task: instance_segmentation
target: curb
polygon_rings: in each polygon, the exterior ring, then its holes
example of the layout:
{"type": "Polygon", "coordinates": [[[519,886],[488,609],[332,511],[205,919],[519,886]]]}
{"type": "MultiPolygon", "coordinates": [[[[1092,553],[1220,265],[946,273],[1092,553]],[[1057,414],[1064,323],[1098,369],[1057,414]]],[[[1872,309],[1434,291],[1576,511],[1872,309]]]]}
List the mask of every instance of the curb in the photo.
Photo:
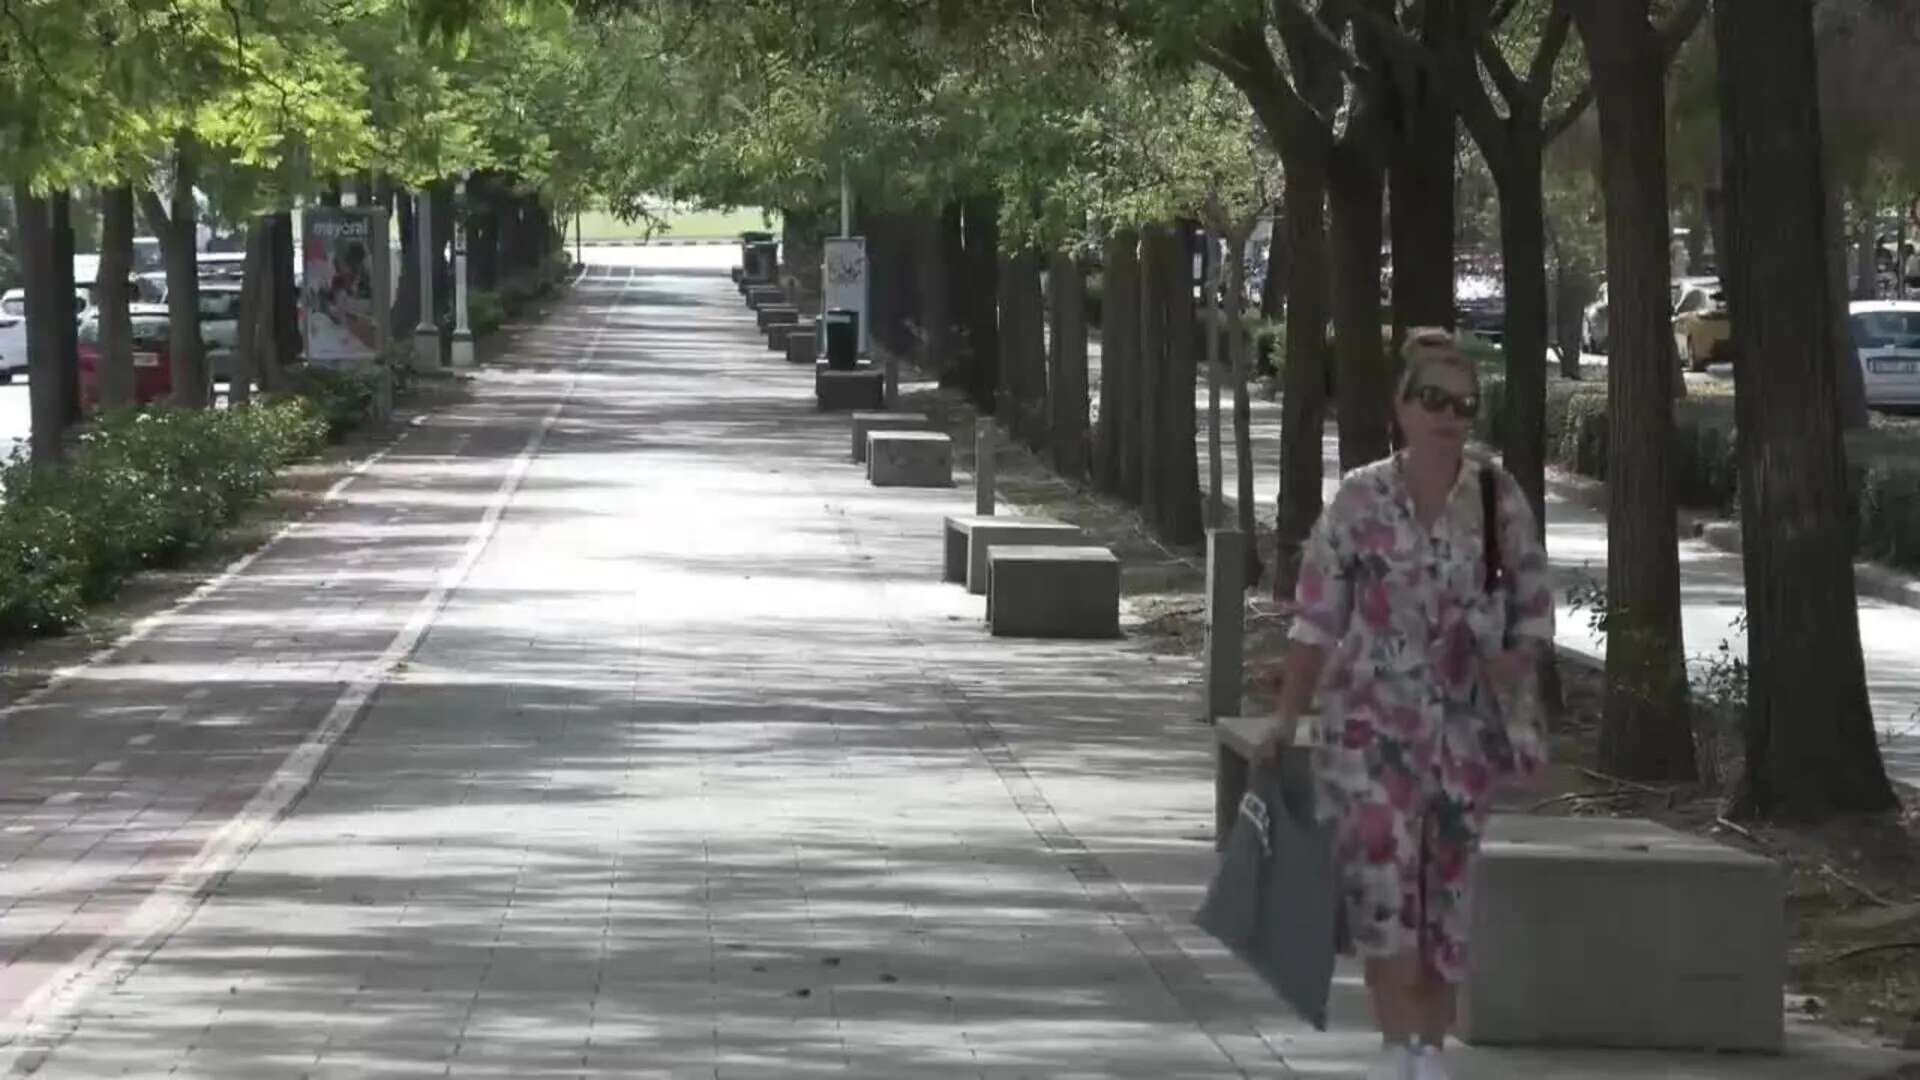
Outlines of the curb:
{"type": "MultiPolygon", "coordinates": [[[[1854,560],[1855,589],[1857,596],[1920,610],[1920,579],[1868,561],[1854,560]]],[[[1738,555],[1742,552],[1741,528],[1739,522],[1715,518],[1682,509],[1680,515],[1680,535],[1697,539],[1722,552],[1738,555]]],[[[1546,478],[1546,489],[1556,496],[1599,510],[1605,510],[1607,491],[1604,482],[1550,470],[1546,478]]]]}
{"type": "Polygon", "coordinates": [[[581,241],[580,246],[585,247],[650,247],[738,245],[738,238],[691,238],[689,239],[662,239],[642,240],[638,239],[581,241]]]}

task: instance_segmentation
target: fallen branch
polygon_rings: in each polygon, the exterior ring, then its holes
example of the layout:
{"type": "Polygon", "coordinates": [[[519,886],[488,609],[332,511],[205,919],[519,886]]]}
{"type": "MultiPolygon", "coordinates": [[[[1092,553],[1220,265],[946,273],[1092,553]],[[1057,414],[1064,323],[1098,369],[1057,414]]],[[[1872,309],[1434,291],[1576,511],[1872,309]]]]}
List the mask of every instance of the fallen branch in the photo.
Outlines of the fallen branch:
{"type": "Polygon", "coordinates": [[[1889,908],[1896,906],[1893,902],[1872,891],[1865,886],[1849,878],[1828,864],[1822,864],[1821,868],[1822,872],[1876,905],[1889,908]]]}
{"type": "Polygon", "coordinates": [[[1659,788],[1611,776],[1585,767],[1578,769],[1582,774],[1596,781],[1653,795],[1662,796],[1669,794],[1670,788],[1659,788]]]}
{"type": "Polygon", "coordinates": [[[1824,959],[1820,963],[1833,963],[1879,952],[1912,949],[1920,949],[1920,941],[1900,941],[1863,946],[1847,950],[1824,959]]]}
{"type": "Polygon", "coordinates": [[[1723,816],[1716,816],[1715,824],[1739,835],[1755,845],[1764,846],[1760,840],[1749,830],[1723,816]]]}

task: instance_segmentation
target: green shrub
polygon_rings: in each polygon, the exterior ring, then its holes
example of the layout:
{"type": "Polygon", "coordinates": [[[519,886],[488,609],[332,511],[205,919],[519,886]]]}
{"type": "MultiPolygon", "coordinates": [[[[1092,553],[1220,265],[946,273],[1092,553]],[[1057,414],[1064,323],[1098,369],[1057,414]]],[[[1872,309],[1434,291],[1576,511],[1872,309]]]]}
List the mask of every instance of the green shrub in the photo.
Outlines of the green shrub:
{"type": "Polygon", "coordinates": [[[468,313],[470,331],[477,338],[487,336],[497,331],[505,321],[506,311],[499,294],[492,290],[477,290],[470,295],[468,313]]]}
{"type": "MultiPolygon", "coordinates": [[[[1920,568],[1920,423],[1876,419],[1872,431],[1849,436],[1850,494],[1856,517],[1856,549],[1861,556],[1904,567],[1920,568]]],[[[1675,402],[1673,459],[1678,504],[1732,516],[1739,510],[1738,462],[1734,405],[1731,395],[1708,387],[1675,402]]],[[[1577,474],[1605,481],[1609,438],[1606,385],[1602,382],[1550,382],[1546,405],[1546,456],[1549,463],[1577,474]]],[[[1477,426],[1478,438],[1498,446],[1503,434],[1505,383],[1500,377],[1483,377],[1484,408],[1477,426]]]]}
{"type": "Polygon", "coordinates": [[[292,395],[307,399],[317,407],[326,424],[328,438],[336,440],[367,423],[377,414],[382,373],[372,368],[344,370],[307,365],[289,372],[288,389],[292,395]]]}
{"type": "Polygon", "coordinates": [[[163,564],[204,543],[248,505],[262,497],[281,468],[323,446],[327,428],[321,410],[306,398],[288,397],[243,410],[122,412],[104,417],[85,434],[68,463],[35,472],[19,457],[0,469],[0,633],[0,637],[56,633],[80,622],[87,604],[110,597],[128,576],[144,567],[163,564]]]}

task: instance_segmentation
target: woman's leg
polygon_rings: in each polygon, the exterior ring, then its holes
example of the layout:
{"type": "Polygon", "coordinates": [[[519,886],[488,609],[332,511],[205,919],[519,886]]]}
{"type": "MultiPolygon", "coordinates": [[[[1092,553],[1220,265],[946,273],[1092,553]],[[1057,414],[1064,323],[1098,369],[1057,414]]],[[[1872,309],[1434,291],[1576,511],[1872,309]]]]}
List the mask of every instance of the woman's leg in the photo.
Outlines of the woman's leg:
{"type": "Polygon", "coordinates": [[[1386,1041],[1409,1043],[1426,1029],[1426,1014],[1420,956],[1417,949],[1389,957],[1369,958],[1365,961],[1366,980],[1378,1027],[1386,1041]]]}
{"type": "Polygon", "coordinates": [[[1424,971],[1416,989],[1419,1013],[1418,1032],[1421,1044],[1437,1048],[1443,1047],[1456,1019],[1456,987],[1431,971],[1424,971]]]}

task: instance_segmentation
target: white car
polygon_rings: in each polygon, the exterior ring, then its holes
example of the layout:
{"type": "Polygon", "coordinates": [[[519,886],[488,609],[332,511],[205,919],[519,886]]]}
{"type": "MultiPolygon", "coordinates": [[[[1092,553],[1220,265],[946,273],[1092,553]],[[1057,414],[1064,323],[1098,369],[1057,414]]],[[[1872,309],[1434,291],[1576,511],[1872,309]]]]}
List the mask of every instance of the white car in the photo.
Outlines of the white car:
{"type": "MultiPolygon", "coordinates": [[[[28,369],[28,355],[25,301],[25,291],[16,287],[0,295],[0,384],[10,383],[15,374],[25,373],[28,369]]],[[[82,319],[91,307],[91,292],[85,288],[76,288],[76,321],[82,319]]]]}
{"type": "Polygon", "coordinates": [[[1860,359],[1868,405],[1880,408],[1920,408],[1920,301],[1860,301],[1850,304],[1850,328],[1860,359]]]}

